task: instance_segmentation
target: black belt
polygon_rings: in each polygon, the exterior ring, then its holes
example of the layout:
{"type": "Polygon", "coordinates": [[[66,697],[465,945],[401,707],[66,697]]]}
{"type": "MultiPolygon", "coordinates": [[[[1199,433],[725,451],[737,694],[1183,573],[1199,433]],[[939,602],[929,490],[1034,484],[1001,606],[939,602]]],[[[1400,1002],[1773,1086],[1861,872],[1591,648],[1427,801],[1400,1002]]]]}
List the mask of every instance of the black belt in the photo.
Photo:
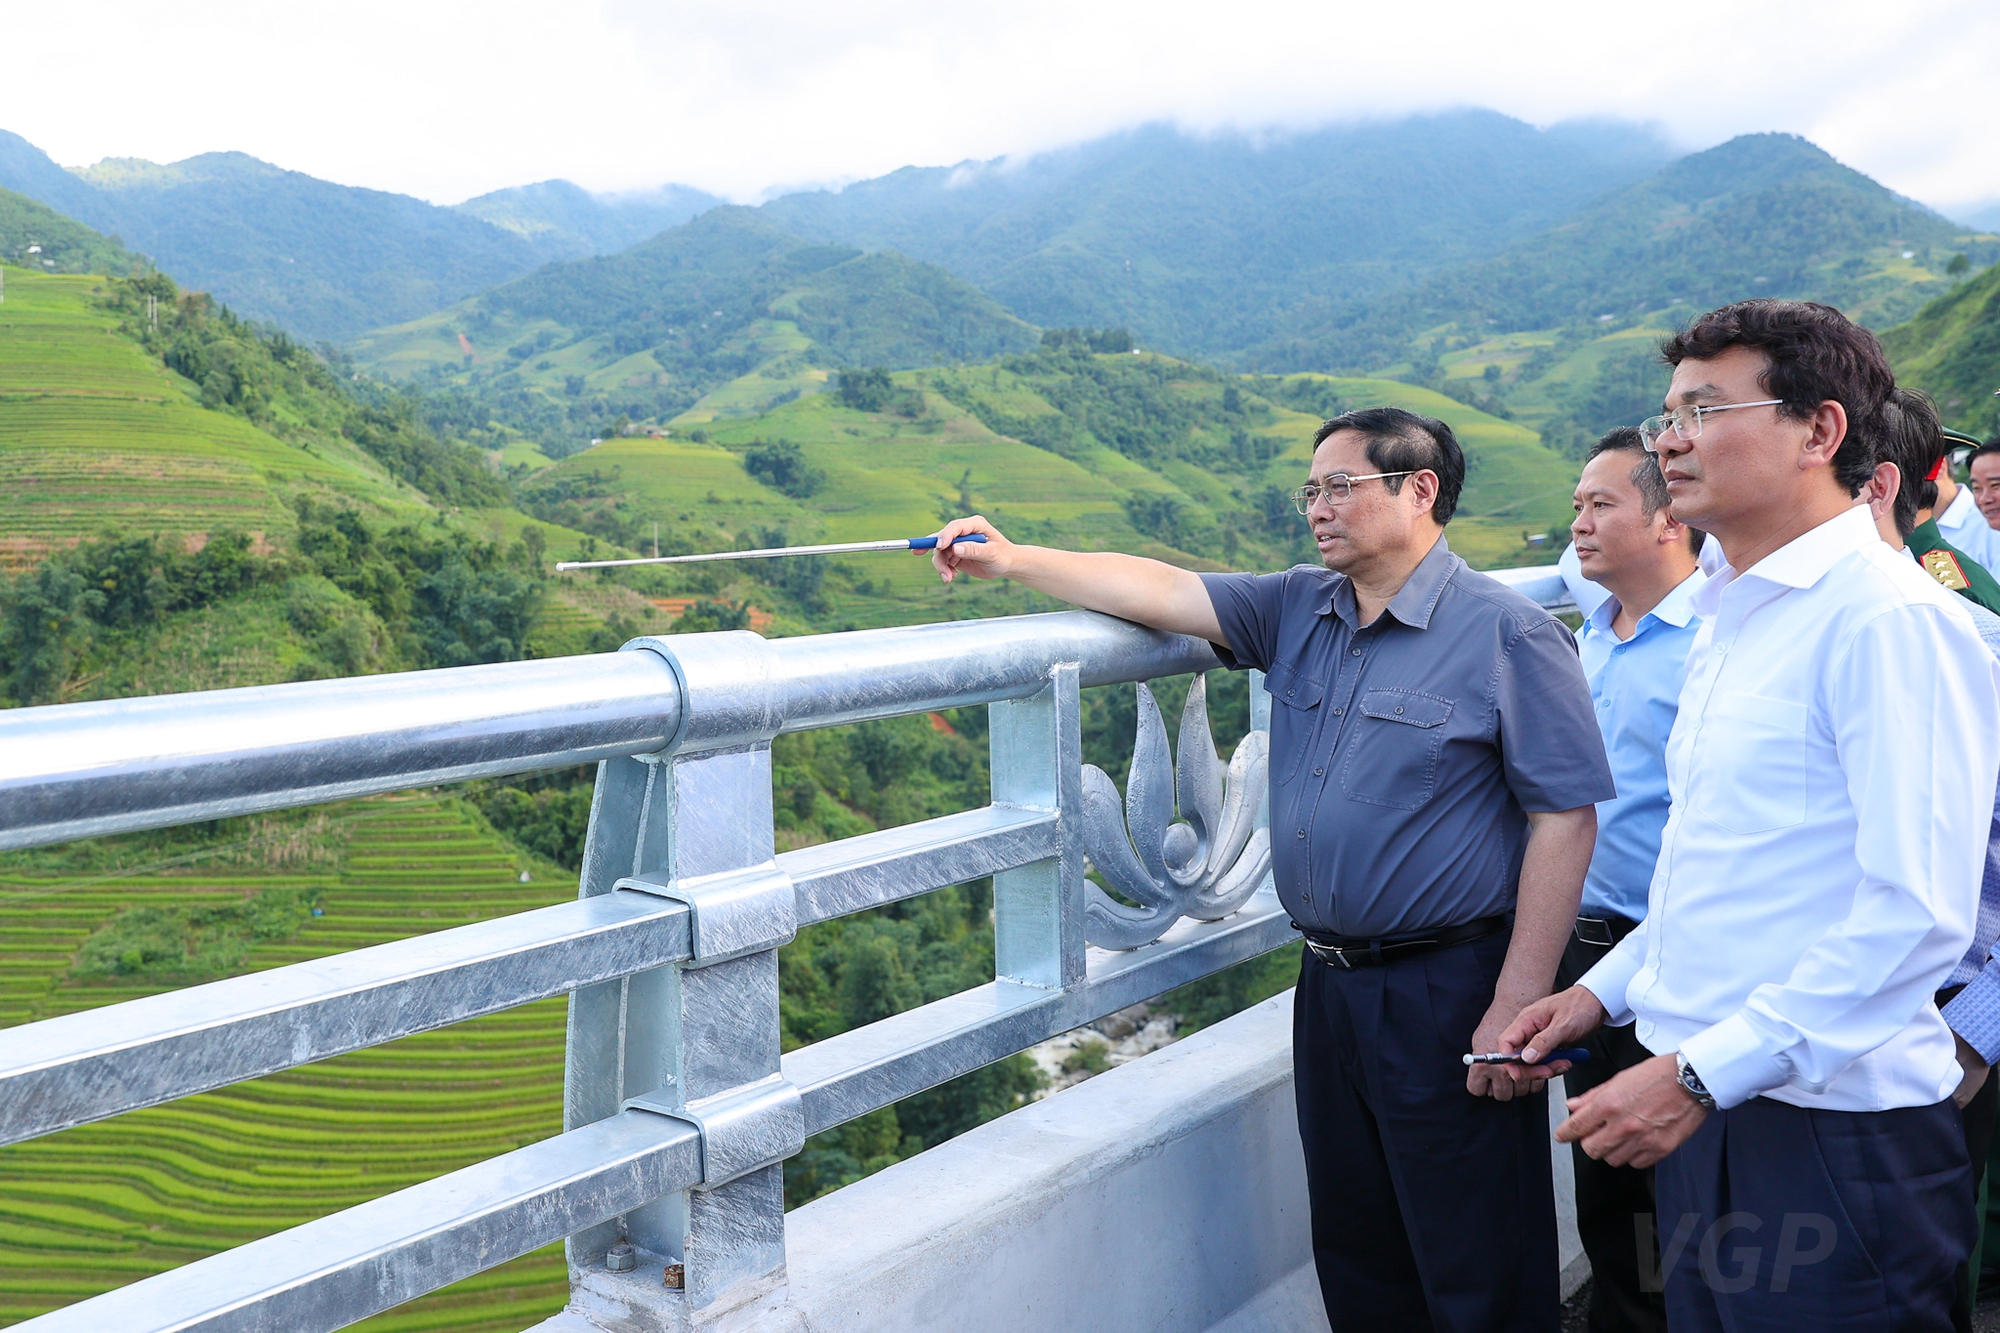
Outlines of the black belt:
{"type": "Polygon", "coordinates": [[[1574,936],[1579,942],[1607,949],[1614,946],[1635,929],[1638,923],[1620,915],[1608,914],[1602,917],[1579,916],[1574,927],[1574,936]]]}
{"type": "Polygon", "coordinates": [[[1369,966],[1382,966],[1389,962],[1484,938],[1507,928],[1508,918],[1504,913],[1453,926],[1398,936],[1375,938],[1346,937],[1306,929],[1293,922],[1293,927],[1304,935],[1307,947],[1322,961],[1345,970],[1369,966]]]}

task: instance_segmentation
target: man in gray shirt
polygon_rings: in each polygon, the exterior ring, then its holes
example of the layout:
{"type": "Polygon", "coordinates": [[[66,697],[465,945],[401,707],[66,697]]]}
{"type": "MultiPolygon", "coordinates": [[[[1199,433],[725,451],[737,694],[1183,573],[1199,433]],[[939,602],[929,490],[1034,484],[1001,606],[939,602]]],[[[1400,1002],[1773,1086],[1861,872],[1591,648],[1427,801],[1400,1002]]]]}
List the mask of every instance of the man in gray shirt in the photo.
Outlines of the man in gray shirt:
{"type": "Polygon", "coordinates": [[[1079,605],[1214,642],[1228,664],[1264,669],[1272,699],[1270,794],[1274,871],[1280,897],[1309,942],[1295,1001],[1296,1094],[1311,1197],[1314,1253],[1333,1329],[1555,1330],[1558,1280],[1546,1093],[1487,1066],[1463,1067],[1464,1053],[1498,1051],[1497,1038],[1523,1007],[1547,994],[1572,926],[1595,835],[1595,805],[1615,792],[1571,634],[1539,607],[1468,568],[1442,538],[1463,484],[1465,461],[1448,425],[1395,409],[1369,409],[1324,423],[1306,483],[1295,496],[1325,563],[1266,575],[1197,575],[1150,559],[1013,545],[981,518],[957,519],[942,530],[935,562],[942,576],[1006,577],[1079,605]],[[949,544],[967,531],[986,534],[986,544],[949,544]]]}

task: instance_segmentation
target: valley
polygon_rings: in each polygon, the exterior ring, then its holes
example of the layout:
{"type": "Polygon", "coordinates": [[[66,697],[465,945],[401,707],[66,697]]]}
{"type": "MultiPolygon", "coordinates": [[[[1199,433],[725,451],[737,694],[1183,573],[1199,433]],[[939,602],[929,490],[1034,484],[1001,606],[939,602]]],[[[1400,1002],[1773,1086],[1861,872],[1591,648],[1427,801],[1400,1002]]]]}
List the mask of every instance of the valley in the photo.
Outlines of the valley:
{"type": "MultiPolygon", "coordinates": [[[[1790,135],[1753,135],[1682,157],[1631,125],[1533,127],[1484,111],[1255,140],[1147,127],[1033,159],[917,169],[742,207],[685,186],[611,197],[546,180],[445,207],[332,184],[234,153],[66,170],[14,135],[0,135],[0,706],[23,706],[613,650],[635,635],[751,628],[773,637],[1055,609],[1009,583],[939,584],[925,559],[894,555],[554,574],[554,561],[920,535],[973,510],[1022,540],[1145,554],[1194,570],[1273,569],[1316,558],[1292,504],[1320,420],[1351,407],[1398,405],[1448,421],[1468,453],[1467,488],[1447,538],[1476,568],[1547,562],[1560,547],[1578,459],[1598,433],[1655,411],[1666,377],[1657,342],[1702,306],[1759,293],[1831,301],[1879,332],[1904,380],[1935,394],[1950,425],[2000,431],[2000,240],[1907,201],[1790,135]]],[[[559,901],[573,893],[594,774],[580,768],[0,856],[0,1027],[559,901]]],[[[0,1151],[0,1325],[557,1132],[564,1009],[552,1001],[0,1151]]],[[[782,737],[775,750],[778,842],[796,848],[970,807],[989,790],[984,709],[782,737]]],[[[781,956],[787,1049],[991,977],[987,881],[808,929],[781,956]]],[[[785,1173],[794,1205],[918,1152],[1034,1096],[1042,1077],[1020,1056],[815,1138],[785,1173]]],[[[562,1257],[547,1250],[363,1324],[372,1331],[518,1330],[561,1304],[562,1257]]],[[[1289,951],[1223,974],[1155,1005],[1193,1025],[1215,1020],[1288,985],[1289,951]]],[[[1122,782],[1136,710],[1129,689],[1085,693],[1084,752],[1122,782]]],[[[1214,672],[1209,695],[1225,743],[1248,725],[1244,678],[1214,672]]],[[[1157,684],[1170,716],[1188,684],[1157,684]]]]}

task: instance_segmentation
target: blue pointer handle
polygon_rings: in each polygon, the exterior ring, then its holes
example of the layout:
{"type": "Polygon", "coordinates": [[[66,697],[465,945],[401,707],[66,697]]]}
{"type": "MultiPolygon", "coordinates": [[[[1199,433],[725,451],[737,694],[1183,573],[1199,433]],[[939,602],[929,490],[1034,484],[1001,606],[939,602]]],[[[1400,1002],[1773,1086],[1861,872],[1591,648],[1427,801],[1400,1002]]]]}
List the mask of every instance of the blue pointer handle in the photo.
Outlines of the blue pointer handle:
{"type": "MultiPolygon", "coordinates": [[[[933,550],[937,544],[937,537],[922,537],[909,540],[909,550],[933,550]]],[[[961,535],[953,539],[952,545],[968,542],[984,544],[987,540],[984,534],[972,533],[961,535]]]]}

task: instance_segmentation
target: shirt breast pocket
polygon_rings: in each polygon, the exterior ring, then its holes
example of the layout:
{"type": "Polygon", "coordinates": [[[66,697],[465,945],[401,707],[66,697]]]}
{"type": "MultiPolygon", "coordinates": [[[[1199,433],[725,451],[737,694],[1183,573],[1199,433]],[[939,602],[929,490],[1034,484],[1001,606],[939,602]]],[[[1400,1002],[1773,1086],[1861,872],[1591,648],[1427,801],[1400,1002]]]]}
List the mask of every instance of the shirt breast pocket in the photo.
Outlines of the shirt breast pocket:
{"type": "Polygon", "coordinates": [[[1450,699],[1411,690],[1377,689],[1365,691],[1358,702],[1358,716],[1345,742],[1346,754],[1341,777],[1343,791],[1351,800],[1402,810],[1416,810],[1428,802],[1434,793],[1439,758],[1454,704],[1450,699]]]}
{"type": "Polygon", "coordinates": [[[1808,709],[1801,703],[1745,693],[1719,696],[1710,707],[1697,744],[1708,753],[1698,756],[1702,789],[1697,795],[1697,806],[1708,819],[1733,833],[1748,834],[1775,831],[1804,822],[1807,800],[1808,709]]]}
{"type": "Polygon", "coordinates": [[[1271,716],[1271,773],[1279,784],[1291,783],[1299,772],[1305,757],[1313,749],[1324,689],[1323,683],[1311,679],[1286,663],[1272,663],[1265,684],[1274,705],[1271,716]]]}

